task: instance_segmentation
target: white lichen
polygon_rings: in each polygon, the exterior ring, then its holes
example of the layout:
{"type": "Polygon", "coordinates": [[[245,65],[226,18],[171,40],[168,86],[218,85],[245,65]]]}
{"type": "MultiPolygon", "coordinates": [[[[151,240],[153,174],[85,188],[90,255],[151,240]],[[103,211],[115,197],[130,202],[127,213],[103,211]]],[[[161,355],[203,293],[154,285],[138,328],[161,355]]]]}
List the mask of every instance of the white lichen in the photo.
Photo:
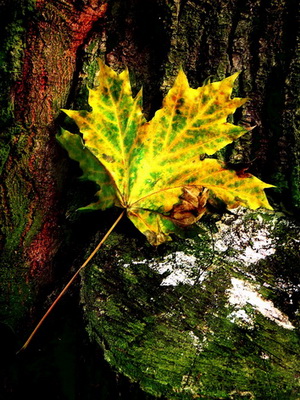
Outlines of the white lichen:
{"type": "Polygon", "coordinates": [[[255,324],[254,325],[254,320],[250,315],[246,313],[246,311],[242,309],[239,309],[232,312],[228,315],[229,320],[234,323],[240,326],[245,327],[249,329],[253,329],[255,324]]]}
{"type": "Polygon", "coordinates": [[[242,308],[248,305],[252,306],[255,310],[259,312],[265,317],[273,321],[278,325],[286,329],[294,329],[294,327],[289,320],[287,316],[274,306],[273,302],[269,300],[264,299],[257,291],[255,286],[243,280],[232,277],[231,279],[232,287],[227,290],[229,304],[234,306],[237,309],[230,315],[231,321],[233,317],[235,322],[237,318],[246,322],[249,317],[249,327],[253,326],[253,321],[242,308]]]}
{"type": "Polygon", "coordinates": [[[230,261],[240,261],[247,266],[257,262],[275,253],[276,251],[276,245],[274,240],[271,235],[271,230],[270,225],[266,226],[265,225],[259,215],[255,220],[239,218],[246,212],[245,209],[240,208],[235,210],[234,209],[235,217],[230,216],[230,221],[225,220],[218,223],[218,232],[214,235],[215,241],[215,250],[220,253],[230,261]]]}
{"type": "MultiPolygon", "coordinates": [[[[165,276],[161,282],[161,286],[176,286],[180,284],[184,284],[193,285],[196,283],[200,283],[204,280],[207,275],[207,273],[199,267],[199,263],[197,262],[197,258],[193,255],[187,254],[181,251],[177,251],[164,257],[162,261],[158,261],[154,259],[150,260],[133,260],[132,263],[138,265],[143,265],[147,264],[154,270],[161,275],[165,276]]],[[[124,264],[124,267],[129,266],[129,264],[124,264]]]]}
{"type": "Polygon", "coordinates": [[[166,275],[162,281],[160,286],[176,286],[181,283],[182,284],[194,285],[196,282],[201,283],[205,279],[206,275],[205,271],[202,271],[197,262],[197,258],[192,255],[188,255],[181,251],[179,251],[165,257],[163,262],[154,262],[150,264],[152,268],[158,272],[158,273],[166,275]]]}

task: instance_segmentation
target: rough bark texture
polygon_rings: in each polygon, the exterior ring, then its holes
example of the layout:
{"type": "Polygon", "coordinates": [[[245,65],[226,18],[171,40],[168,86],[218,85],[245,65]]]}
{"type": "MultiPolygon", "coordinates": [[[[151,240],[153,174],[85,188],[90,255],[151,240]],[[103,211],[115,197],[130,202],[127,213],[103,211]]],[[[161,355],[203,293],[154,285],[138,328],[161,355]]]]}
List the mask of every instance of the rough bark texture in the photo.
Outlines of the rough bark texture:
{"type": "MultiPolygon", "coordinates": [[[[86,108],[86,84],[93,85],[97,66],[96,57],[102,57],[112,67],[119,71],[128,65],[134,90],[144,89],[144,107],[146,115],[150,117],[160,105],[163,95],[170,86],[180,66],[184,68],[191,83],[197,88],[206,79],[219,80],[236,71],[241,71],[237,95],[252,99],[245,108],[235,116],[236,121],[257,127],[220,155],[230,162],[249,166],[249,170],[265,181],[278,186],[268,194],[275,209],[296,215],[300,207],[300,168],[299,105],[300,68],[299,61],[299,13],[297,0],[217,0],[142,0],[109,0],[106,5],[99,0],[21,1],[0,1],[1,61],[1,118],[0,181],[1,265],[1,307],[5,322],[16,328],[22,316],[32,307],[33,316],[37,307],[35,296],[38,290],[53,280],[53,268],[63,264],[59,257],[69,265],[78,257],[83,257],[87,241],[98,229],[105,230],[112,218],[110,214],[83,217],[74,212],[77,207],[87,204],[93,192],[89,185],[75,182],[80,173],[59,148],[54,138],[58,128],[57,118],[61,107],[86,108]]],[[[245,388],[230,389],[230,384],[219,389],[227,393],[224,398],[252,398],[245,388]]],[[[287,372],[282,383],[290,385],[292,395],[295,382],[287,372]]],[[[126,224],[120,227],[130,237],[136,237],[130,226],[126,224]]],[[[147,389],[152,393],[175,393],[152,386],[147,389]]],[[[264,395],[275,399],[277,394],[271,383],[269,392],[264,395]]],[[[281,247],[282,261],[292,239],[286,237],[286,250],[281,247]]],[[[297,261],[295,249],[285,259],[297,261]]],[[[85,301],[91,306],[94,294],[88,299],[84,288],[85,301]]],[[[99,285],[85,277],[87,285],[99,285]]],[[[293,290],[295,308],[299,300],[293,290]]],[[[128,372],[123,371],[133,379],[140,379],[128,372]]],[[[190,388],[198,393],[193,380],[190,388]]],[[[138,253],[144,245],[138,240],[138,253]]],[[[214,399],[212,389],[206,398],[214,399]]],[[[273,378],[280,372],[275,367],[273,378]]],[[[259,388],[252,388],[254,393],[259,393],[259,388]]],[[[129,258],[135,256],[129,251],[129,258]]],[[[272,276],[278,272],[271,270],[272,276]]]]}
{"type": "MultiPolygon", "coordinates": [[[[85,42],[94,23],[102,19],[106,9],[105,5],[96,1],[84,2],[79,6],[72,2],[49,2],[39,1],[31,4],[24,2],[20,6],[16,4],[3,4],[3,16],[11,14],[12,22],[6,26],[5,35],[10,38],[12,28],[22,33],[5,43],[7,54],[3,53],[4,63],[4,77],[9,79],[10,87],[6,89],[7,110],[13,114],[14,120],[8,118],[3,124],[3,145],[1,155],[2,177],[1,190],[2,264],[2,281],[7,282],[7,296],[13,296],[13,302],[9,305],[12,318],[21,316],[22,306],[28,295],[28,285],[35,281],[38,287],[50,281],[54,257],[58,249],[63,232],[59,228],[59,218],[62,214],[59,202],[62,183],[62,167],[55,139],[57,128],[55,121],[60,109],[65,106],[72,86],[75,72],[77,51],[85,42]],[[16,43],[24,51],[20,54],[14,54],[16,43]],[[12,78],[10,74],[13,68],[18,68],[12,78]],[[10,59],[11,53],[15,58],[10,59]]],[[[6,82],[2,82],[3,88],[6,82]]]]}

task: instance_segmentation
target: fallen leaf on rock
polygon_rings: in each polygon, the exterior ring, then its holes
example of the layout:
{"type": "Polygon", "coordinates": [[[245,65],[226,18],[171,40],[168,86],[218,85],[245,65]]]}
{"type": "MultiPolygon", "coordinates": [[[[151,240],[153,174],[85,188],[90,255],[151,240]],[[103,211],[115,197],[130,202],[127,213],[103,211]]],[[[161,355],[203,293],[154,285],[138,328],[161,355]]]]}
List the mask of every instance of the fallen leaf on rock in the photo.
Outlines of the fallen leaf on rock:
{"type": "Polygon", "coordinates": [[[206,211],[206,204],[211,196],[220,199],[229,209],[242,205],[254,209],[260,207],[271,208],[264,192],[265,188],[272,187],[250,174],[239,174],[216,159],[203,157],[203,153],[210,156],[248,131],[244,128],[227,122],[227,117],[248,100],[230,97],[237,73],[219,82],[210,83],[196,89],[190,87],[184,72],[180,70],[173,86],[164,99],[162,108],[158,110],[150,121],[146,121],[142,111],[142,91],[133,99],[129,78],[128,69],[118,74],[100,61],[100,85],[94,89],[89,89],[89,101],[92,111],[63,110],[66,114],[74,120],[79,127],[82,137],[64,130],[57,138],[67,150],[71,158],[79,162],[84,177],[97,183],[101,189],[96,193],[98,201],[83,208],[88,209],[105,209],[114,205],[126,209],[127,215],[134,224],[147,238],[151,244],[156,245],[170,239],[170,234],[176,232],[176,227],[189,225],[197,221],[206,211]]]}

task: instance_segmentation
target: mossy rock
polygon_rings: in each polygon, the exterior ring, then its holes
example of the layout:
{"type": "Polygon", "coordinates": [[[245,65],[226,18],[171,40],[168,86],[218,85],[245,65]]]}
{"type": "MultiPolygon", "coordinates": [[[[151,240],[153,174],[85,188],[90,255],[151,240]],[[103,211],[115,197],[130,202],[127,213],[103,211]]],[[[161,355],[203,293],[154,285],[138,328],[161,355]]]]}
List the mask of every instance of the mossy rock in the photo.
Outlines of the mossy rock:
{"type": "Polygon", "coordinates": [[[106,360],[117,370],[139,384],[147,392],[158,397],[162,396],[167,399],[193,399],[197,398],[218,399],[297,399],[300,391],[299,366],[300,349],[298,312],[300,275],[299,268],[299,238],[300,227],[285,217],[271,212],[251,212],[240,209],[236,214],[224,217],[213,227],[203,223],[201,234],[189,239],[178,239],[155,249],[137,239],[127,238],[120,234],[114,234],[95,258],[93,264],[83,273],[82,296],[89,335],[102,346],[106,360]]]}

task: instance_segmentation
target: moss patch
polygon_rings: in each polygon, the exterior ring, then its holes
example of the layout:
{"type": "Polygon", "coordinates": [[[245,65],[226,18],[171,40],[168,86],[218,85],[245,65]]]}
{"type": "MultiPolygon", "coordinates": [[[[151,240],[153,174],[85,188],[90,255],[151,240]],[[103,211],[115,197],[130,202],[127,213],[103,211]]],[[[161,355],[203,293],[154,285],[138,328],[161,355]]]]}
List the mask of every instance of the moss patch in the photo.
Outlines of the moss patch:
{"type": "MultiPolygon", "coordinates": [[[[262,301],[273,301],[272,308],[286,312],[283,299],[278,296],[278,266],[274,269],[270,260],[276,256],[275,252],[253,263],[237,261],[238,251],[234,246],[229,253],[221,247],[217,248],[208,227],[202,224],[202,234],[192,239],[181,240],[161,246],[157,250],[140,246],[138,241],[114,234],[106,246],[96,257],[92,266],[83,273],[82,297],[90,336],[103,347],[105,357],[114,368],[136,382],[149,394],[175,400],[200,398],[213,399],[296,399],[300,384],[296,375],[299,369],[300,344],[297,328],[297,316],[290,309],[287,314],[293,324],[285,328],[258,308],[253,301],[239,307],[230,300],[233,278],[252,285],[262,301]],[[267,281],[268,287],[263,287],[264,279],[259,278],[264,267],[264,274],[273,276],[273,286],[267,281]],[[251,322],[243,319],[243,315],[248,317],[251,322]]],[[[235,218],[244,226],[260,229],[268,228],[276,244],[279,239],[281,247],[286,243],[287,248],[295,233],[296,226],[283,229],[284,222],[277,216],[268,214],[263,219],[260,213],[247,213],[235,218]]],[[[291,259],[295,253],[285,251],[286,261],[279,257],[284,269],[292,268],[291,259]]],[[[289,282],[290,273],[281,274],[281,289],[285,290],[284,282],[289,282]]]]}

